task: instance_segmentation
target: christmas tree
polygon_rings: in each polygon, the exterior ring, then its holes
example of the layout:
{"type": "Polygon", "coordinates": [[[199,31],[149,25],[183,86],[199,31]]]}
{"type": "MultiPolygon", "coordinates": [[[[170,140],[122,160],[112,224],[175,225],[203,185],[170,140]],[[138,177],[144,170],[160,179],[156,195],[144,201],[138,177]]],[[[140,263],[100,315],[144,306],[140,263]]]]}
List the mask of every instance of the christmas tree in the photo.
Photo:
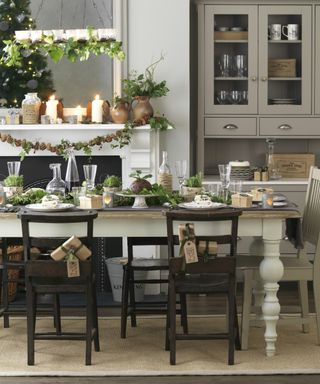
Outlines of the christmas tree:
{"type": "MultiPolygon", "coordinates": [[[[27,50],[23,55],[23,62],[21,67],[10,67],[0,66],[0,106],[9,107],[20,107],[25,94],[31,92],[37,92],[41,99],[47,99],[49,95],[54,92],[51,71],[47,69],[47,65],[46,58],[39,53],[33,53],[27,50]]],[[[14,38],[15,30],[21,30],[34,29],[35,25],[34,21],[31,17],[30,8],[30,0],[0,0],[0,55],[4,45],[2,40],[9,40],[14,38]]]]}

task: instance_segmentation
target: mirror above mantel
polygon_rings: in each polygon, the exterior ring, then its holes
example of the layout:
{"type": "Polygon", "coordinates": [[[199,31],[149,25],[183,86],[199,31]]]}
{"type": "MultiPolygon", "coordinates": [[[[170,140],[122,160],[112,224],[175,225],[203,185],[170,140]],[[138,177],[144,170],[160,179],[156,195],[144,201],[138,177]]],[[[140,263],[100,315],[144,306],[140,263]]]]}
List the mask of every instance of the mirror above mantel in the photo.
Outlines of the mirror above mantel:
{"type": "MultiPolygon", "coordinates": [[[[53,82],[57,97],[62,100],[65,107],[73,107],[79,105],[85,106],[89,100],[93,98],[96,94],[100,94],[101,98],[110,100],[114,92],[113,62],[106,54],[98,57],[90,57],[88,61],[72,63],[63,58],[59,63],[55,63],[48,58],[48,67],[52,72],[53,82]]],[[[36,23],[37,29],[47,30],[63,28],[64,29],[72,29],[83,28],[89,25],[95,28],[113,28],[113,0],[68,0],[64,1],[36,0],[31,0],[30,5],[31,13],[36,23]]]]}

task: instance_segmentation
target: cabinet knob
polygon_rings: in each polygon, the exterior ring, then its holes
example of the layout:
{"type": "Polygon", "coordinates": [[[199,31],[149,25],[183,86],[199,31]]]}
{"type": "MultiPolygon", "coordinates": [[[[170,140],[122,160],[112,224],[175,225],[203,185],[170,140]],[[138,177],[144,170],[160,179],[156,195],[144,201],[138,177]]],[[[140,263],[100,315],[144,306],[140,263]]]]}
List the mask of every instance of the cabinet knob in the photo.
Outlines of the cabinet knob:
{"type": "Polygon", "coordinates": [[[263,82],[267,81],[267,77],[266,76],[262,76],[264,77],[261,77],[261,81],[263,81],[263,82]]]}
{"type": "Polygon", "coordinates": [[[230,130],[234,130],[238,129],[238,126],[234,124],[228,124],[224,126],[223,125],[223,129],[230,130]]]}
{"type": "Polygon", "coordinates": [[[283,124],[279,126],[278,125],[278,129],[285,131],[286,130],[291,130],[292,128],[293,127],[287,124],[283,124]]]}
{"type": "Polygon", "coordinates": [[[252,76],[251,79],[252,81],[256,81],[257,79],[257,77],[256,76],[252,76]]]}

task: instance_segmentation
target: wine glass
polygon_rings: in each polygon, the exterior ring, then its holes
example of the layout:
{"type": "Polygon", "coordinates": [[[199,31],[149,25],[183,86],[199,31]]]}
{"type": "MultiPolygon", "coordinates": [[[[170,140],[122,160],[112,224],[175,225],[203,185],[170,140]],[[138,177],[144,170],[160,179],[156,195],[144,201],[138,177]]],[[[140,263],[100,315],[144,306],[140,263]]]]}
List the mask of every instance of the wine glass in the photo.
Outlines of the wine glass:
{"type": "Polygon", "coordinates": [[[177,160],[175,163],[176,174],[178,179],[179,185],[179,189],[181,194],[182,187],[186,177],[187,171],[187,160],[177,160]]]}

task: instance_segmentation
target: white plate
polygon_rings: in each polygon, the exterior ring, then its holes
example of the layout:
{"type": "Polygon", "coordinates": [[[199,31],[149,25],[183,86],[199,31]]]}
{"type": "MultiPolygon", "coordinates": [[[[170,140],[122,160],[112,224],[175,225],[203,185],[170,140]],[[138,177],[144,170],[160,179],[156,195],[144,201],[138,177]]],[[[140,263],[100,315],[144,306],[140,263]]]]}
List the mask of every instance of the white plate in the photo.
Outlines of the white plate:
{"type": "Polygon", "coordinates": [[[26,208],[34,211],[47,212],[61,212],[69,210],[75,207],[74,206],[73,204],[66,203],[62,203],[53,208],[43,207],[41,203],[37,203],[39,204],[32,204],[26,205],[25,209],[26,208]]]}
{"type": "Polygon", "coordinates": [[[288,204],[287,202],[275,201],[273,203],[273,207],[283,207],[288,205],[288,204]]]}
{"type": "Polygon", "coordinates": [[[276,202],[286,202],[287,200],[286,196],[280,195],[274,195],[273,197],[273,201],[276,202]]]}
{"type": "Polygon", "coordinates": [[[193,202],[184,203],[177,204],[180,208],[197,210],[201,210],[216,209],[227,207],[227,205],[222,203],[218,203],[212,202],[212,205],[208,206],[200,206],[197,204],[193,202]]]}

